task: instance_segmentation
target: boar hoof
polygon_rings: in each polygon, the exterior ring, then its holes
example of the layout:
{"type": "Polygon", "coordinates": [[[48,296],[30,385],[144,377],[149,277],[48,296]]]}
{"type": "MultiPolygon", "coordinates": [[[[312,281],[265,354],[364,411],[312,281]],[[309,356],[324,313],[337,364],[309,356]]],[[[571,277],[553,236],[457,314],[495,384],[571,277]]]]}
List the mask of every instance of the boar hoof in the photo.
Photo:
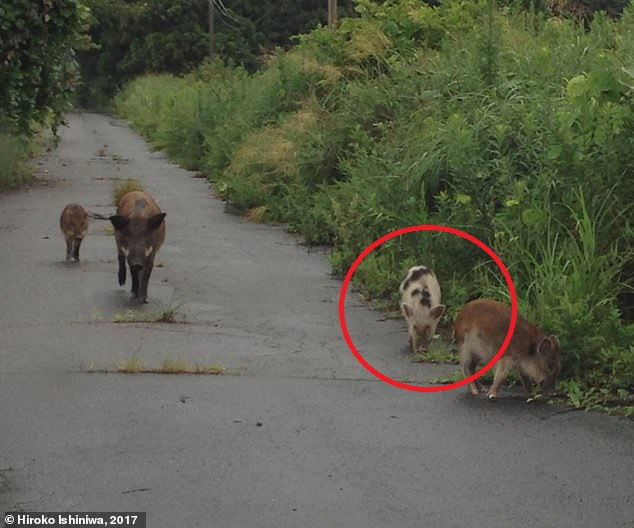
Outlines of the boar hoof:
{"type": "Polygon", "coordinates": [[[497,395],[493,393],[489,393],[488,395],[488,399],[491,401],[495,401],[497,399],[497,395]]]}

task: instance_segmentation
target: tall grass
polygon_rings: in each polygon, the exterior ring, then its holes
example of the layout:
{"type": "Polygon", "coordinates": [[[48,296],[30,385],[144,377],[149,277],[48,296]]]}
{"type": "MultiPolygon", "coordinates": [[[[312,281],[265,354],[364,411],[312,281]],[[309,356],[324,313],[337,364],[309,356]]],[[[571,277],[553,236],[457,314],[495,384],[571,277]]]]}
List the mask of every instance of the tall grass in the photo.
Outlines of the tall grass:
{"type": "Polygon", "coordinates": [[[5,133],[0,132],[0,189],[20,186],[30,181],[32,177],[32,171],[25,163],[31,151],[31,147],[26,139],[5,133]]]}
{"type": "Polygon", "coordinates": [[[113,186],[112,195],[112,205],[117,207],[122,197],[126,194],[130,192],[137,191],[143,191],[145,190],[142,184],[138,181],[131,178],[129,178],[118,182],[113,186]]]}
{"type": "Polygon", "coordinates": [[[624,249],[619,249],[620,239],[605,247],[600,238],[600,229],[607,222],[615,224],[624,221],[623,217],[606,217],[610,203],[614,200],[613,191],[595,201],[587,197],[581,187],[572,191],[576,204],[564,206],[569,211],[572,222],[571,228],[556,219],[547,206],[542,209],[543,217],[533,219],[511,239],[512,229],[502,228],[510,236],[498,245],[497,251],[512,264],[510,270],[514,278],[518,295],[518,302],[526,316],[556,333],[566,345],[563,368],[564,375],[582,379],[599,364],[602,351],[612,345],[623,345],[632,334],[631,329],[620,323],[616,300],[621,287],[619,276],[624,263],[631,255],[624,249]]]}

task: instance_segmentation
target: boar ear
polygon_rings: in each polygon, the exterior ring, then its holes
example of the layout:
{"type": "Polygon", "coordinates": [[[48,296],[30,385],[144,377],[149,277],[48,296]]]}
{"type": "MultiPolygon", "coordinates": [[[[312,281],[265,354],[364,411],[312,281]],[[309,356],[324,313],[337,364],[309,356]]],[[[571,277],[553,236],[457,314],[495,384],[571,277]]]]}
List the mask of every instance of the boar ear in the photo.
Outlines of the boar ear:
{"type": "Polygon", "coordinates": [[[438,305],[433,308],[432,307],[431,314],[432,318],[436,319],[440,319],[444,313],[445,311],[445,306],[443,305],[438,305]]]}
{"type": "Polygon", "coordinates": [[[159,213],[149,218],[148,222],[151,229],[156,229],[160,226],[164,219],[166,215],[166,213],[159,213]]]}
{"type": "Polygon", "coordinates": [[[412,306],[406,303],[401,303],[401,308],[406,317],[411,318],[413,315],[413,310],[412,306]]]}
{"type": "Polygon", "coordinates": [[[556,347],[556,346],[552,339],[548,336],[544,336],[539,343],[537,348],[540,354],[551,354],[556,347]]]}
{"type": "Polygon", "coordinates": [[[121,230],[125,228],[128,224],[129,222],[129,218],[125,216],[121,215],[114,215],[109,217],[110,220],[115,230],[121,230]]]}

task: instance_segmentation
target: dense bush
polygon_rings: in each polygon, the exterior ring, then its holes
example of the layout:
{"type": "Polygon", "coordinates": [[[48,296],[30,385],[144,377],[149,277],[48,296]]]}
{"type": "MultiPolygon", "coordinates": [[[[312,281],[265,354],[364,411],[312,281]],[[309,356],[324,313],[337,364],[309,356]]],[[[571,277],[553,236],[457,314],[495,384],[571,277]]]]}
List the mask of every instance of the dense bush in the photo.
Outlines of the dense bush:
{"type": "MultiPolygon", "coordinates": [[[[127,82],[143,73],[167,73],[178,75],[189,72],[209,57],[209,2],[202,0],[82,0],[92,11],[91,37],[96,46],[79,54],[83,82],[79,91],[79,100],[82,105],[96,108],[107,106],[111,97],[127,82]]],[[[299,3],[294,0],[235,0],[230,3],[215,2],[214,31],[214,58],[229,64],[239,65],[253,72],[261,67],[264,55],[277,47],[289,47],[293,35],[307,31],[326,21],[328,8],[323,0],[305,0],[299,3]]],[[[351,0],[339,0],[339,11],[343,14],[350,11],[351,0]]]]}
{"type": "Polygon", "coordinates": [[[63,113],[71,106],[74,84],[77,78],[77,64],[74,57],[76,47],[87,44],[83,32],[86,28],[88,12],[77,0],[41,1],[25,0],[5,0],[0,7],[0,128],[10,124],[23,133],[31,133],[34,125],[48,123],[59,124],[63,113]]]}
{"type": "Polygon", "coordinates": [[[77,0],[4,0],[0,6],[0,188],[20,185],[30,179],[30,171],[24,163],[32,151],[34,144],[33,137],[42,127],[50,126],[55,133],[63,118],[64,112],[70,108],[78,75],[78,68],[75,58],[75,49],[88,45],[84,32],[87,24],[88,12],[77,0]]]}
{"type": "MultiPolygon", "coordinates": [[[[334,271],[343,274],[361,251],[374,240],[399,227],[427,223],[449,225],[472,233],[493,248],[507,265],[514,280],[522,313],[559,336],[564,346],[564,377],[570,393],[592,394],[593,402],[631,394],[634,387],[634,326],[624,320],[634,287],[633,257],[634,151],[634,10],[630,8],[617,22],[598,14],[587,28],[563,19],[498,9],[493,2],[447,1],[437,8],[408,0],[380,3],[358,0],[359,18],[343,20],[337,32],[319,28],[301,37],[296,48],[273,57],[264,72],[253,74],[215,64],[183,78],[149,77],[133,82],[117,99],[118,110],[185,165],[203,170],[223,196],[247,213],[266,220],[285,222],[310,243],[330,243],[334,271]]],[[[409,265],[423,262],[436,268],[452,316],[467,299],[485,295],[509,299],[502,276],[481,250],[454,236],[423,232],[394,239],[366,258],[354,276],[370,298],[394,307],[398,283],[409,265]]]]}

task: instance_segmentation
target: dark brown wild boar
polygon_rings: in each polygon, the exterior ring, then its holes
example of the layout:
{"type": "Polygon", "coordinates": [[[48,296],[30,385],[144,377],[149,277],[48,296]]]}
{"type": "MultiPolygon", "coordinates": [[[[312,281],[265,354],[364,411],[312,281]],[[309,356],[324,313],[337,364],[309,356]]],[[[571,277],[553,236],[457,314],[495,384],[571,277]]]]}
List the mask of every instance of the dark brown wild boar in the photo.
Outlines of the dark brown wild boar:
{"type": "MultiPolygon", "coordinates": [[[[545,392],[553,393],[561,364],[558,337],[545,334],[542,330],[518,315],[513,336],[507,349],[496,364],[493,383],[488,394],[490,399],[496,398],[498,390],[512,367],[518,369],[525,389],[529,393],[531,386],[531,380],[539,384],[545,392]]],[[[454,323],[454,337],[460,350],[463,371],[467,377],[475,373],[480,362],[488,363],[498,351],[507,335],[511,317],[511,308],[500,302],[488,299],[481,299],[468,302],[458,315],[454,323]]],[[[474,394],[479,394],[480,387],[477,381],[469,384],[470,391],[474,394]]]]}
{"type": "Polygon", "coordinates": [[[60,217],[60,228],[64,235],[66,243],[66,262],[79,262],[79,251],[83,238],[87,235],[89,221],[87,212],[81,205],[74,203],[69,203],[63,210],[60,217]]]}
{"type": "Polygon", "coordinates": [[[117,214],[110,217],[111,222],[115,229],[114,233],[118,252],[118,278],[120,286],[126,283],[126,258],[128,263],[132,280],[132,296],[147,304],[147,292],[148,284],[154,263],[155,256],[164,241],[165,235],[165,224],[164,219],[167,213],[163,213],[150,195],[141,191],[131,191],[122,196],[117,207],[117,214]]]}

